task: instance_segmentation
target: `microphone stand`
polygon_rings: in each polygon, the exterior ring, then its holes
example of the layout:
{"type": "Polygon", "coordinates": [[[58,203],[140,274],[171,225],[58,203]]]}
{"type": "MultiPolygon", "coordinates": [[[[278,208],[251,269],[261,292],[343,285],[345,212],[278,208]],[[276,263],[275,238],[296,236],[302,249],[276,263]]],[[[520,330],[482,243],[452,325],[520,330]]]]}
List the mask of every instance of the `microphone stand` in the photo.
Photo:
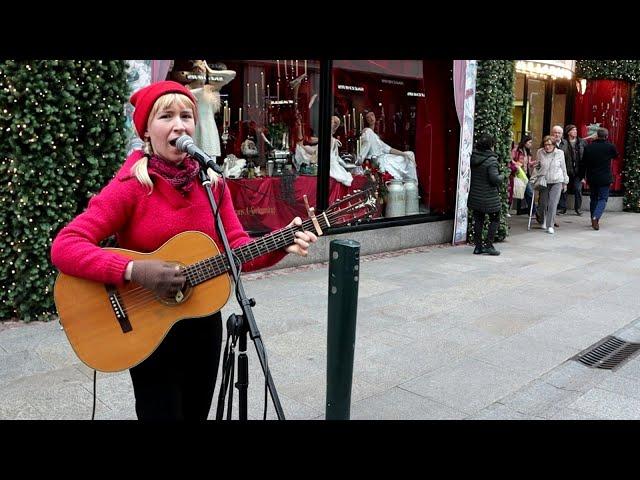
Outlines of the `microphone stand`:
{"type": "MultiPolygon", "coordinates": [[[[239,340],[238,353],[238,382],[234,385],[238,388],[239,408],[239,420],[247,420],[248,358],[246,354],[247,342],[247,333],[249,333],[254,343],[263,372],[267,381],[268,388],[279,420],[285,420],[283,411],[266,360],[266,356],[260,333],[256,324],[252,309],[256,302],[253,298],[248,299],[245,293],[222,220],[218,214],[218,206],[212,193],[211,182],[206,172],[207,166],[206,162],[194,156],[200,164],[199,178],[206,191],[215,220],[218,233],[223,244],[230,271],[236,286],[236,297],[242,310],[242,315],[231,314],[227,322],[228,335],[232,333],[234,340],[239,340]]],[[[220,391],[216,420],[222,420],[224,405],[225,367],[223,363],[223,380],[220,391]]],[[[229,392],[229,407],[227,418],[231,418],[232,388],[229,392]]],[[[234,356],[231,350],[229,358],[233,362],[234,356]]],[[[233,375],[233,366],[229,365],[231,375],[233,375]]]]}

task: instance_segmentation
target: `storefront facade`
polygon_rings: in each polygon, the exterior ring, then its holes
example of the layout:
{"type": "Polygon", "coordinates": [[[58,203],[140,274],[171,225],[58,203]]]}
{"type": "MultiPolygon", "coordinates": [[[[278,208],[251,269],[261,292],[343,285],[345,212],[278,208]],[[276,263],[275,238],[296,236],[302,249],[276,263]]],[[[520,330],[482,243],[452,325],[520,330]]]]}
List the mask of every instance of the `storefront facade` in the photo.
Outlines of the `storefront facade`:
{"type": "MultiPolygon", "coordinates": [[[[223,167],[239,219],[250,234],[258,236],[287,224],[294,215],[308,217],[305,201],[322,211],[339,199],[357,190],[373,186],[379,191],[378,207],[372,216],[355,225],[340,225],[328,230],[328,240],[338,235],[361,240],[363,254],[452,241],[453,219],[456,207],[461,126],[454,99],[453,60],[349,60],[321,61],[312,59],[284,60],[206,60],[160,60],[130,61],[132,90],[152,81],[171,79],[186,85],[200,97],[200,128],[193,139],[223,167]]],[[[322,259],[328,249],[321,246],[315,261],[322,259]]]]}
{"type": "MultiPolygon", "coordinates": [[[[516,60],[516,75],[514,91],[513,122],[513,141],[518,144],[524,133],[532,137],[534,151],[540,147],[542,137],[549,134],[554,125],[564,126],[568,124],[576,124],[579,137],[586,138],[594,134],[599,126],[609,130],[609,141],[615,145],[619,155],[612,162],[613,181],[611,187],[612,198],[608,203],[608,208],[615,210],[622,210],[622,196],[624,192],[622,173],[624,169],[625,142],[629,110],[632,99],[633,83],[624,80],[592,79],[578,78],[575,74],[575,60],[516,60]]],[[[569,195],[569,208],[573,208],[573,197],[569,195]]]]}

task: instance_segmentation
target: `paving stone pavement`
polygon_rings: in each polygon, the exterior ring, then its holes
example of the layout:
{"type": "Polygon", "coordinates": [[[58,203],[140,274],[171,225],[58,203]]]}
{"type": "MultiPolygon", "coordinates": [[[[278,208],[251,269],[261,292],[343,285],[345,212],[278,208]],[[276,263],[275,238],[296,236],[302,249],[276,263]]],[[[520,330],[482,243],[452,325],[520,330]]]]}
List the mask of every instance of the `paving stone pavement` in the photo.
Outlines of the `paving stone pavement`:
{"type": "MultiPolygon", "coordinates": [[[[527,232],[525,215],[510,217],[511,235],[497,246],[503,253],[499,256],[472,255],[472,246],[435,245],[361,257],[351,419],[640,419],[640,357],[633,358],[614,371],[592,369],[571,358],[609,334],[640,343],[640,304],[636,290],[640,277],[640,214],[605,212],[599,232],[591,229],[589,219],[571,214],[561,215],[555,235],[546,234],[535,225],[527,232]]],[[[325,419],[328,267],[323,263],[244,275],[245,291],[259,302],[254,311],[267,351],[271,372],[287,419],[325,419]]],[[[0,323],[0,419],[90,419],[93,400],[93,372],[76,358],[58,322],[7,323],[0,323]]],[[[129,373],[97,374],[96,419],[135,419],[134,399],[129,373]]],[[[263,418],[264,378],[253,345],[249,344],[249,419],[263,418]]],[[[223,309],[223,318],[238,310],[233,301],[223,309]]],[[[270,403],[267,418],[277,418],[270,403]]]]}

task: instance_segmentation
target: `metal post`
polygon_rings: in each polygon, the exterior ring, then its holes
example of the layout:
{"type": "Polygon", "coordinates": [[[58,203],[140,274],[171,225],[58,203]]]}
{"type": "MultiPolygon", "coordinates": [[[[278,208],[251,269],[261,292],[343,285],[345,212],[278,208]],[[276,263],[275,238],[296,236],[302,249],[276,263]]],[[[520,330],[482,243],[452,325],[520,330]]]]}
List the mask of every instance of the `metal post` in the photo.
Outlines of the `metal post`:
{"type": "Polygon", "coordinates": [[[327,350],[326,420],[348,420],[350,416],[351,390],[353,371],[359,275],[359,265],[360,243],[352,240],[332,240],[330,244],[327,350]]]}

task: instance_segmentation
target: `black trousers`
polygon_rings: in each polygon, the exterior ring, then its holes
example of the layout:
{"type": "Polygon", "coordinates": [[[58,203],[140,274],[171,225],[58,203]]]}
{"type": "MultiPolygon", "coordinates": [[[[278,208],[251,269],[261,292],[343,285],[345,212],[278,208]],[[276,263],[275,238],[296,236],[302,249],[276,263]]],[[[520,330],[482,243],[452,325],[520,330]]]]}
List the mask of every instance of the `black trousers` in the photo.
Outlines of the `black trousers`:
{"type": "Polygon", "coordinates": [[[130,369],[136,402],[136,413],[139,420],[207,420],[213,396],[220,357],[222,336],[222,325],[221,312],[208,317],[181,320],[173,326],[158,348],[142,363],[130,369]]]}
{"type": "Polygon", "coordinates": [[[492,246],[499,226],[499,212],[487,213],[475,210],[473,210],[474,229],[475,239],[475,245],[482,246],[482,235],[485,218],[485,214],[489,216],[489,222],[487,237],[487,246],[492,246]]]}

